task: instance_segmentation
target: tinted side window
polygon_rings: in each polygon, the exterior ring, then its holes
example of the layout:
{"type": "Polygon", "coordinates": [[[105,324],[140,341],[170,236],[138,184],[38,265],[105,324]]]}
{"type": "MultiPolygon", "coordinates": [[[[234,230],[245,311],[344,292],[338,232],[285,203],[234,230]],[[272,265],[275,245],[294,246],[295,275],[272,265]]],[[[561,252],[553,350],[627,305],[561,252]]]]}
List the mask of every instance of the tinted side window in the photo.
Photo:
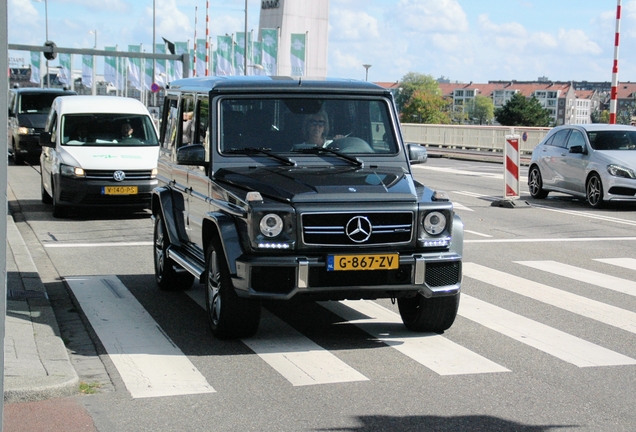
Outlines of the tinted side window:
{"type": "Polygon", "coordinates": [[[182,119],[181,124],[180,130],[181,138],[179,146],[191,144],[195,127],[194,118],[194,95],[182,95],[181,104],[182,119]]]}
{"type": "Polygon", "coordinates": [[[178,104],[177,106],[178,100],[174,97],[165,99],[162,117],[161,146],[166,149],[170,149],[175,145],[177,133],[179,127],[178,104]]]}
{"type": "Polygon", "coordinates": [[[570,133],[570,129],[565,129],[567,130],[562,130],[556,133],[550,144],[557,147],[565,148],[566,146],[568,136],[570,133]]]}
{"type": "Polygon", "coordinates": [[[573,130],[569,138],[568,143],[567,145],[568,149],[573,147],[574,146],[581,146],[585,149],[585,141],[584,137],[582,133],[576,130],[573,130]]]}

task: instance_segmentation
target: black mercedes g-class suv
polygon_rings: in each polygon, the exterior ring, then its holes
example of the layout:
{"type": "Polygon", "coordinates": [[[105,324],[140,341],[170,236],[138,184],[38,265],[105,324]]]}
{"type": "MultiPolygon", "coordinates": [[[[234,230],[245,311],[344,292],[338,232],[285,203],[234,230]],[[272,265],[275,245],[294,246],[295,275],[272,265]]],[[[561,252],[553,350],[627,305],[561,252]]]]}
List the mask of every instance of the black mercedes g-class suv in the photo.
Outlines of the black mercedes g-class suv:
{"type": "Polygon", "coordinates": [[[306,80],[299,77],[205,77],[177,80],[170,84],[164,103],[160,128],[159,185],[154,191],[152,201],[155,277],[160,290],[189,289],[195,278],[206,286],[206,309],[213,335],[220,338],[242,338],[256,334],[260,320],[261,300],[327,300],[396,298],[404,325],[413,331],[442,332],[451,326],[457,314],[462,276],[463,225],[445,193],[429,189],[413,179],[410,163],[425,161],[423,147],[404,144],[392,96],[387,90],[370,83],[351,80],[306,80]]]}

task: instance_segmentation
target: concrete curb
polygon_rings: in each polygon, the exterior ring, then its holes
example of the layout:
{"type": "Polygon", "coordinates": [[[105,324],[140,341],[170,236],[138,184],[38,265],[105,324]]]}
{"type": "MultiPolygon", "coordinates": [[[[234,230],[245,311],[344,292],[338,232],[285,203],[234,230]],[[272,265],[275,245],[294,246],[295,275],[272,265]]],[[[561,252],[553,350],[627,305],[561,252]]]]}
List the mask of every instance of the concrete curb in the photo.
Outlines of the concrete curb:
{"type": "MultiPolygon", "coordinates": [[[[79,378],[70,361],[68,352],[61,338],[56,318],[35,264],[12,215],[7,216],[7,302],[5,326],[4,399],[6,403],[33,401],[78,394],[79,378]]],[[[9,202],[15,201],[12,191],[8,188],[9,202]]]]}

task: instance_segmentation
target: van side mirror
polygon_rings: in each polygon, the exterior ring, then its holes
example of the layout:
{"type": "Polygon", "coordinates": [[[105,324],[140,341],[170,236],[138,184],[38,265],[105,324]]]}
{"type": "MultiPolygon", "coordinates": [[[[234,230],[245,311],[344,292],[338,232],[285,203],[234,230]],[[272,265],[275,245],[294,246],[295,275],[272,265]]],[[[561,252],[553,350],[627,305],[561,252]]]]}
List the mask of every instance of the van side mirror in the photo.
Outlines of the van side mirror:
{"type": "Polygon", "coordinates": [[[39,142],[40,146],[45,147],[55,147],[55,144],[51,142],[51,133],[49,132],[44,132],[44,131],[40,133],[39,138],[39,142]]]}

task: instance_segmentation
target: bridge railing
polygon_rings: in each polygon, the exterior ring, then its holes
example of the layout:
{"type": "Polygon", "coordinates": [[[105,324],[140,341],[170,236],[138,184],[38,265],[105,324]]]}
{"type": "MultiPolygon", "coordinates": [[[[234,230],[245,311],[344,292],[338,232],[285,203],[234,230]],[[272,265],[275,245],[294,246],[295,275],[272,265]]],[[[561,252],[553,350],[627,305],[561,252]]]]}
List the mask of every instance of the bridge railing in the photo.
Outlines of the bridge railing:
{"type": "Polygon", "coordinates": [[[552,128],[524,127],[489,126],[455,125],[413,124],[403,123],[401,126],[405,142],[422,144],[429,146],[474,150],[503,151],[506,135],[513,134],[520,135],[520,152],[525,153],[531,153],[533,149],[545,136],[552,128]]]}

